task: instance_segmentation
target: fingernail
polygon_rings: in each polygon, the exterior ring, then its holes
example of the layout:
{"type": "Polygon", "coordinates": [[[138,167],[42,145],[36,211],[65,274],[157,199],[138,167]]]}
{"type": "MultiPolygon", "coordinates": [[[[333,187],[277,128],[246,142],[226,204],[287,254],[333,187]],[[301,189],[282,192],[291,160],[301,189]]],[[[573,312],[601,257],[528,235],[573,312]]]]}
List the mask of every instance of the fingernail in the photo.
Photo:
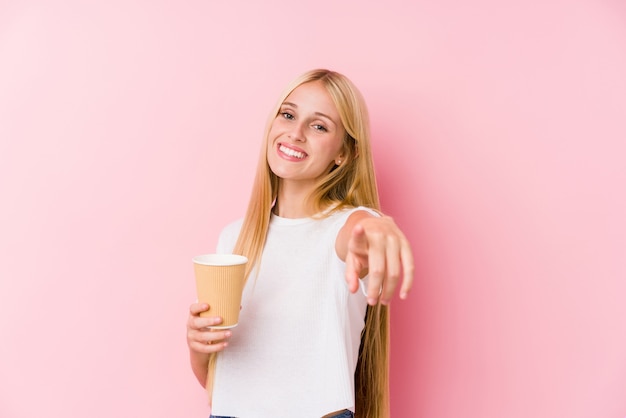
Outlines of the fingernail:
{"type": "Polygon", "coordinates": [[[225,336],[228,337],[232,336],[231,335],[231,333],[232,332],[229,331],[225,332],[225,336]]]}
{"type": "Polygon", "coordinates": [[[368,298],[368,304],[374,306],[372,305],[376,305],[377,301],[376,298],[368,298]]]}

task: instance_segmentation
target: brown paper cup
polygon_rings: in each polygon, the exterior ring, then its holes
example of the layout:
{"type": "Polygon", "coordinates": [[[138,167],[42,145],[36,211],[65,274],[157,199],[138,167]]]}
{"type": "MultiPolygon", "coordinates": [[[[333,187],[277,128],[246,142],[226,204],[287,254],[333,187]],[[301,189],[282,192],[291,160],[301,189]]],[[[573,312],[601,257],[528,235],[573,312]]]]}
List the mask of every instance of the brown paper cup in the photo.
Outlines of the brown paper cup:
{"type": "Polygon", "coordinates": [[[209,304],[209,310],[201,313],[200,317],[217,316],[223,317],[223,323],[212,328],[231,328],[236,326],[238,322],[245,276],[245,270],[248,259],[242,255],[224,254],[205,254],[193,258],[198,302],[209,304]]]}

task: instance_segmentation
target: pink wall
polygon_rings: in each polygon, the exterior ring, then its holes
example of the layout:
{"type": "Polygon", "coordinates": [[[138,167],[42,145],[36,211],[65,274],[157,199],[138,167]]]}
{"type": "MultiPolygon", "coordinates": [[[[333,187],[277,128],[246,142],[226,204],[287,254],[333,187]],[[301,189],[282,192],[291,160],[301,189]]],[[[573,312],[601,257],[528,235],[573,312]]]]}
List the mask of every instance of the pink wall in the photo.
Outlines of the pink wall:
{"type": "Polygon", "coordinates": [[[323,65],[346,73],[361,87],[371,107],[376,162],[384,207],[407,230],[418,260],[415,288],[408,302],[393,302],[392,392],[394,417],[475,418],[625,417],[626,413],[626,100],[626,9],[620,1],[463,1],[295,2],[139,1],[86,2],[62,0],[54,2],[2,2],[0,9],[0,417],[206,417],[205,398],[187,366],[184,324],[188,305],[194,298],[190,256],[212,250],[220,226],[244,213],[265,116],[285,83],[304,70],[323,65]]]}

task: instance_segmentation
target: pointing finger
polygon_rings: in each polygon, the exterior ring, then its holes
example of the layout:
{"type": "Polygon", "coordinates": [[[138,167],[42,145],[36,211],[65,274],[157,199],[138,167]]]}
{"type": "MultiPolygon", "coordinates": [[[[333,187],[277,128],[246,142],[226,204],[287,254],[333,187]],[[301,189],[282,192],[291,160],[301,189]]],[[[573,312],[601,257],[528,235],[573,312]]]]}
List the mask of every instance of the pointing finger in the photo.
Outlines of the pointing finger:
{"type": "Polygon", "coordinates": [[[348,252],[354,253],[358,255],[366,255],[368,248],[368,240],[364,229],[362,225],[358,224],[353,228],[351,235],[348,246],[348,252]]]}

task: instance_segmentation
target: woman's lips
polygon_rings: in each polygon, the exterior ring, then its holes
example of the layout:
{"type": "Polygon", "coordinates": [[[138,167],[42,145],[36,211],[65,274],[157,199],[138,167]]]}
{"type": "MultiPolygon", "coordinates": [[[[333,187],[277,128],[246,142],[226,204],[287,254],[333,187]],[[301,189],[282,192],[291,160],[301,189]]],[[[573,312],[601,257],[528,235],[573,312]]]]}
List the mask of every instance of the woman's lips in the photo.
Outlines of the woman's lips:
{"type": "Polygon", "coordinates": [[[293,158],[291,159],[301,160],[307,157],[307,154],[303,151],[293,148],[281,143],[278,147],[279,152],[288,157],[293,158]]]}

